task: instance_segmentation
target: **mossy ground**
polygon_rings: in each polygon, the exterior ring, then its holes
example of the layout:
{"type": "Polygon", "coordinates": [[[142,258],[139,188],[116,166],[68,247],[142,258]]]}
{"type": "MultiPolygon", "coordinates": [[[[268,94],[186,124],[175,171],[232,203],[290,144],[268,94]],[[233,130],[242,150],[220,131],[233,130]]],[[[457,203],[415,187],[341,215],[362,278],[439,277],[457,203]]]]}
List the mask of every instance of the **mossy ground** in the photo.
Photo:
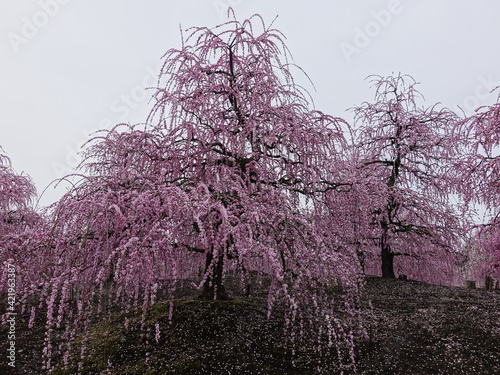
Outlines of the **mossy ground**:
{"type": "Polygon", "coordinates": [[[311,372],[294,363],[283,335],[283,326],[279,319],[268,320],[266,307],[261,299],[234,298],[226,301],[209,301],[194,299],[183,299],[175,301],[174,313],[171,322],[168,318],[169,312],[169,302],[159,302],[148,310],[142,331],[141,327],[142,311],[137,311],[127,314],[118,315],[111,320],[96,324],[92,329],[87,342],[88,350],[83,361],[78,360],[79,345],[76,346],[68,368],[53,371],[57,375],[78,373],[78,362],[81,362],[80,373],[85,374],[175,374],[279,374],[285,369],[287,374],[306,374],[311,372]],[[159,324],[160,334],[158,343],[155,338],[155,324],[159,324]],[[125,316],[130,320],[128,330],[123,325],[125,316]]]}
{"type": "MultiPolygon", "coordinates": [[[[327,374],[336,374],[335,355],[318,358],[310,348],[301,347],[293,357],[283,330],[283,317],[278,312],[268,320],[265,300],[261,298],[236,298],[226,301],[207,301],[184,298],[175,301],[174,313],[171,323],[168,318],[169,302],[160,301],[148,310],[144,325],[147,335],[140,329],[142,312],[136,311],[114,316],[109,320],[99,322],[92,326],[87,344],[86,356],[82,362],[80,372],[84,374],[181,374],[187,375],[223,374],[313,374],[318,363],[322,362],[324,367],[329,367],[327,374]],[[155,324],[160,325],[160,340],[155,342],[155,324]],[[125,315],[129,320],[129,329],[124,328],[125,315]]],[[[367,279],[364,301],[372,301],[373,309],[364,309],[365,322],[370,338],[356,342],[358,367],[357,374],[451,374],[500,374],[500,292],[430,285],[413,281],[388,280],[372,277],[367,279]]],[[[17,347],[18,353],[16,373],[9,370],[3,359],[0,365],[0,374],[44,374],[40,368],[43,339],[43,328],[28,330],[22,327],[24,316],[19,316],[17,347]]],[[[78,373],[79,352],[77,339],[68,369],[57,368],[55,375],[78,373]]],[[[5,352],[5,340],[1,340],[0,351],[5,352]]],[[[5,326],[0,326],[0,335],[5,336],[5,326]]],[[[355,373],[347,367],[345,374],[355,373]]]]}

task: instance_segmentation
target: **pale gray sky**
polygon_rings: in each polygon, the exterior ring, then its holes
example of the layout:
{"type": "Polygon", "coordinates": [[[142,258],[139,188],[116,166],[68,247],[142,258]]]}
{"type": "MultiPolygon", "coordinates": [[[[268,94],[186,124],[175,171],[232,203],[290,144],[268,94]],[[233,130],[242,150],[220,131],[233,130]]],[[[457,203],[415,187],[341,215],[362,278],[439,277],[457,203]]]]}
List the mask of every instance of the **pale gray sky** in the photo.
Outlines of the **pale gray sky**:
{"type": "MultiPolygon", "coordinates": [[[[318,109],[333,115],[351,119],[346,109],[372,98],[372,92],[364,79],[371,74],[386,75],[396,71],[409,74],[422,83],[420,89],[430,105],[438,100],[455,109],[457,104],[470,111],[477,105],[493,104],[497,97],[488,91],[500,84],[500,25],[498,21],[500,2],[489,0],[476,1],[464,0],[307,1],[249,0],[134,0],[51,0],[29,1],[0,0],[0,103],[1,123],[0,144],[11,159],[16,170],[31,175],[40,193],[52,180],[71,172],[78,161],[76,153],[92,131],[121,122],[137,123],[145,120],[149,107],[144,87],[153,86],[160,58],[167,49],[180,46],[179,26],[214,26],[223,21],[226,7],[232,5],[240,21],[258,12],[269,23],[279,14],[274,26],[283,32],[296,63],[306,71],[316,86],[317,92],[308,86],[318,109]]],[[[49,188],[40,204],[45,205],[58,199],[65,190],[49,188]]]]}

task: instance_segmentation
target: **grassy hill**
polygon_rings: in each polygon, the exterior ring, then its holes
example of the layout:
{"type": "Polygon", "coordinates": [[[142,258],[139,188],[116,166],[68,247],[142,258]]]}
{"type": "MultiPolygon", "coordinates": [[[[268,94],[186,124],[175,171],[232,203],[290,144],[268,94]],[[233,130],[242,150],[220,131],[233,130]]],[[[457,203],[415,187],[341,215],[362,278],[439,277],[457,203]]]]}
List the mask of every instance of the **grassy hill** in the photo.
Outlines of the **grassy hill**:
{"type": "MultiPolygon", "coordinates": [[[[172,322],[168,322],[168,303],[159,302],[149,310],[145,324],[152,331],[147,339],[139,330],[140,313],[128,313],[131,329],[127,331],[123,326],[123,316],[96,324],[92,330],[82,372],[88,374],[103,373],[108,366],[111,374],[233,374],[312,374],[320,361],[328,374],[339,373],[335,352],[318,359],[313,349],[303,346],[293,357],[283,334],[283,323],[278,314],[271,320],[267,319],[265,301],[261,298],[237,298],[227,301],[207,301],[185,298],[177,300],[172,322]],[[156,324],[161,328],[158,345],[154,339],[156,324]]],[[[364,298],[365,302],[371,301],[372,309],[366,307],[364,313],[370,339],[356,342],[357,360],[357,374],[500,374],[500,292],[431,285],[413,281],[389,280],[368,276],[364,298]]],[[[40,374],[41,348],[43,341],[41,329],[28,331],[18,327],[18,365],[16,374],[40,374]]],[[[73,367],[69,371],[57,370],[55,374],[72,374],[77,371],[76,360],[72,358],[73,367]]],[[[9,374],[10,369],[1,361],[0,373],[9,374]]],[[[5,340],[1,340],[0,351],[5,354],[5,340]]],[[[1,337],[6,337],[5,327],[1,326],[1,337]]],[[[346,368],[344,374],[354,373],[352,368],[346,368]]]]}

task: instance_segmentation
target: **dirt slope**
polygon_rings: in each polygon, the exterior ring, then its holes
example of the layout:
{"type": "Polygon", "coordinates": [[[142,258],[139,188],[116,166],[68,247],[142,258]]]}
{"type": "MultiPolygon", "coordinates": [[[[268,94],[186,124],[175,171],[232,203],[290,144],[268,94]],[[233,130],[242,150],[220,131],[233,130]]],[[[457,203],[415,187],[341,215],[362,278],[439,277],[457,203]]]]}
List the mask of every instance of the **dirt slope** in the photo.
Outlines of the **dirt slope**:
{"type": "MultiPolygon", "coordinates": [[[[234,300],[220,302],[183,299],[177,302],[173,323],[168,325],[168,308],[164,302],[152,307],[147,322],[152,328],[157,322],[161,327],[160,346],[151,339],[141,338],[140,332],[126,332],[118,321],[100,323],[91,336],[88,356],[83,367],[85,374],[103,373],[109,362],[113,374],[234,374],[313,374],[319,359],[305,349],[293,358],[284,340],[279,319],[267,320],[264,299],[235,298],[234,300]]],[[[370,340],[357,342],[357,374],[468,374],[500,375],[500,291],[473,290],[457,287],[438,286],[412,281],[388,280],[369,276],[366,284],[365,301],[371,300],[373,308],[364,310],[370,340]]],[[[20,326],[27,317],[19,317],[17,345],[17,369],[13,372],[6,364],[6,354],[1,355],[0,374],[44,374],[40,368],[43,337],[41,328],[29,331],[20,326]]],[[[0,353],[6,353],[6,330],[3,325],[0,329],[0,353]]],[[[331,361],[324,373],[332,374],[339,373],[332,359],[323,358],[323,363],[331,361]]],[[[69,371],[57,371],[59,375],[76,373],[76,366],[69,371]]],[[[346,368],[345,374],[354,373],[352,369],[346,368]]],[[[131,315],[132,324],[139,317],[131,315]]]]}

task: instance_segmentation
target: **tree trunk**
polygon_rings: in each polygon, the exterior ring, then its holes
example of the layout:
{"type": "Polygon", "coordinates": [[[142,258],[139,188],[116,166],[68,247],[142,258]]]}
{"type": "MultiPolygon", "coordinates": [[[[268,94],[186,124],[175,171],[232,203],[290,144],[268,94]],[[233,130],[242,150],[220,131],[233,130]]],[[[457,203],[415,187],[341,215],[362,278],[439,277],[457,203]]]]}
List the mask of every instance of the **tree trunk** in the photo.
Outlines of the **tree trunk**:
{"type": "Polygon", "coordinates": [[[494,281],[493,277],[490,276],[486,276],[485,279],[485,289],[488,290],[493,290],[494,288],[494,281]]]}
{"type": "Polygon", "coordinates": [[[395,278],[394,269],[394,255],[388,251],[382,251],[382,277],[387,278],[395,278]]]}
{"type": "MultiPolygon", "coordinates": [[[[222,281],[223,269],[223,256],[219,256],[216,264],[214,265],[211,273],[207,279],[204,284],[202,293],[199,298],[203,299],[212,300],[225,300],[229,299],[222,281]]],[[[205,273],[207,272],[213,260],[213,252],[208,252],[206,260],[205,273]]]]}
{"type": "Polygon", "coordinates": [[[381,249],[382,271],[382,278],[395,278],[394,269],[394,255],[391,251],[390,246],[388,242],[388,233],[384,229],[381,239],[381,249]]]}

